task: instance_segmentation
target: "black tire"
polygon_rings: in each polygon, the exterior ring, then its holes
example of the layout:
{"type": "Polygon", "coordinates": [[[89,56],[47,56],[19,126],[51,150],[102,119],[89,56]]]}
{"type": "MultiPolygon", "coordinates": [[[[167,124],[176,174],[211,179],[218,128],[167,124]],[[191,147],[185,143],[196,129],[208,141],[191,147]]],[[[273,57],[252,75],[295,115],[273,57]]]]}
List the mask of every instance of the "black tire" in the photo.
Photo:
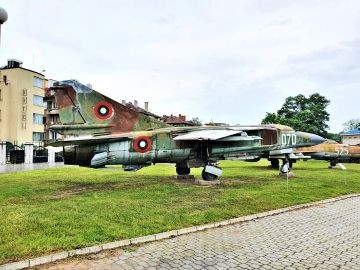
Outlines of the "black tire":
{"type": "Polygon", "coordinates": [[[208,181],[213,181],[218,179],[218,176],[211,174],[205,171],[205,169],[203,169],[202,174],[202,176],[203,180],[208,181]]]}
{"type": "Polygon", "coordinates": [[[178,175],[189,175],[190,173],[190,168],[182,167],[176,167],[176,171],[178,175]]]}
{"type": "Polygon", "coordinates": [[[337,163],[336,160],[331,160],[330,162],[330,166],[333,167],[335,167],[337,163]]]}
{"type": "Polygon", "coordinates": [[[293,165],[293,163],[290,159],[289,164],[289,169],[292,169],[293,165]]]}
{"type": "Polygon", "coordinates": [[[271,164],[271,167],[275,169],[279,169],[279,160],[277,159],[272,159],[270,160],[271,164]]]}

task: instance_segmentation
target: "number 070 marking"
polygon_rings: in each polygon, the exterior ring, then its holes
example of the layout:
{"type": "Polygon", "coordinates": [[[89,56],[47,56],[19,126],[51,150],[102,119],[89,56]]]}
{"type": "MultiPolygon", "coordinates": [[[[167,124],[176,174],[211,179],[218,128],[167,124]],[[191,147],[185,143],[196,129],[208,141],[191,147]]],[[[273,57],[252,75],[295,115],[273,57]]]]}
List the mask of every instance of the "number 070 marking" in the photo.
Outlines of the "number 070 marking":
{"type": "Polygon", "coordinates": [[[297,139],[296,134],[282,134],[281,139],[281,143],[284,145],[295,145],[297,143],[297,139]]]}

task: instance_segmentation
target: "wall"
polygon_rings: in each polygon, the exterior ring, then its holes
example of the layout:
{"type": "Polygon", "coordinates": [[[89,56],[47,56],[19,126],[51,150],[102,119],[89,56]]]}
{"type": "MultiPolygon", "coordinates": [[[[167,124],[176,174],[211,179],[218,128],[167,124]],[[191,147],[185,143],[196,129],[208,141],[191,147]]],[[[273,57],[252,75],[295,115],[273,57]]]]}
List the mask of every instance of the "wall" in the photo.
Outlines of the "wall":
{"type": "Polygon", "coordinates": [[[44,106],[37,106],[33,104],[33,95],[44,96],[44,84],[42,88],[34,86],[34,76],[35,76],[44,80],[44,76],[35,72],[21,68],[14,68],[12,69],[4,69],[0,71],[1,75],[0,86],[2,96],[2,100],[0,102],[1,118],[0,125],[0,141],[8,141],[20,145],[27,142],[32,142],[33,136],[33,132],[44,132],[44,124],[33,124],[33,113],[44,115],[44,106]],[[3,80],[3,76],[6,75],[8,83],[6,86],[3,80]]]}
{"type": "Polygon", "coordinates": [[[360,144],[360,135],[349,135],[347,136],[342,136],[342,141],[344,144],[355,145],[360,144]]]}

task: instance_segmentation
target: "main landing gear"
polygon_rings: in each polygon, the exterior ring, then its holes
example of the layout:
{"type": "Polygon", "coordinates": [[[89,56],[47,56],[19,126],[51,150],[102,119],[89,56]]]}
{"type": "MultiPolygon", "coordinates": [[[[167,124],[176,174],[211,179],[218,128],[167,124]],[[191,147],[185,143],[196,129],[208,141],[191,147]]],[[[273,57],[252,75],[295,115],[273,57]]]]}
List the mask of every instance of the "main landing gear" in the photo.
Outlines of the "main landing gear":
{"type": "Polygon", "coordinates": [[[216,175],[214,175],[205,171],[205,167],[202,171],[202,176],[203,180],[208,181],[213,181],[218,179],[218,176],[216,175]]]}
{"type": "Polygon", "coordinates": [[[331,169],[336,167],[337,163],[337,161],[335,160],[330,160],[330,164],[329,168],[331,169]]]}
{"type": "MultiPolygon", "coordinates": [[[[214,181],[218,179],[218,177],[222,175],[222,169],[219,167],[212,165],[206,165],[202,171],[202,179],[206,181],[214,181]]],[[[183,176],[190,175],[190,168],[178,166],[176,166],[176,171],[178,175],[183,176]]]]}
{"type": "Polygon", "coordinates": [[[271,165],[271,167],[275,169],[279,169],[279,159],[270,159],[271,165]]]}
{"type": "Polygon", "coordinates": [[[202,176],[203,180],[208,181],[214,181],[218,179],[218,177],[222,175],[222,169],[219,167],[212,165],[206,165],[202,172],[202,176]]]}
{"type": "Polygon", "coordinates": [[[189,175],[190,173],[190,168],[182,167],[178,167],[177,165],[176,170],[177,174],[180,175],[189,175]]]}

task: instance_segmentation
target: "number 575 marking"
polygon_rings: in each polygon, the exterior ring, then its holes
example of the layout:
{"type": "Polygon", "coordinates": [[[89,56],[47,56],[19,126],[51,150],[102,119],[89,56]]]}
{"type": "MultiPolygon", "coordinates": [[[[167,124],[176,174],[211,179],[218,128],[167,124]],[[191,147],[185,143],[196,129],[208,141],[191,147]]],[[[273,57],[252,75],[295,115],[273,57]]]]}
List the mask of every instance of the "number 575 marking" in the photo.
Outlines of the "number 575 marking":
{"type": "Polygon", "coordinates": [[[338,155],[347,155],[349,154],[349,150],[347,148],[339,147],[340,148],[335,148],[335,152],[336,151],[338,155]]]}

